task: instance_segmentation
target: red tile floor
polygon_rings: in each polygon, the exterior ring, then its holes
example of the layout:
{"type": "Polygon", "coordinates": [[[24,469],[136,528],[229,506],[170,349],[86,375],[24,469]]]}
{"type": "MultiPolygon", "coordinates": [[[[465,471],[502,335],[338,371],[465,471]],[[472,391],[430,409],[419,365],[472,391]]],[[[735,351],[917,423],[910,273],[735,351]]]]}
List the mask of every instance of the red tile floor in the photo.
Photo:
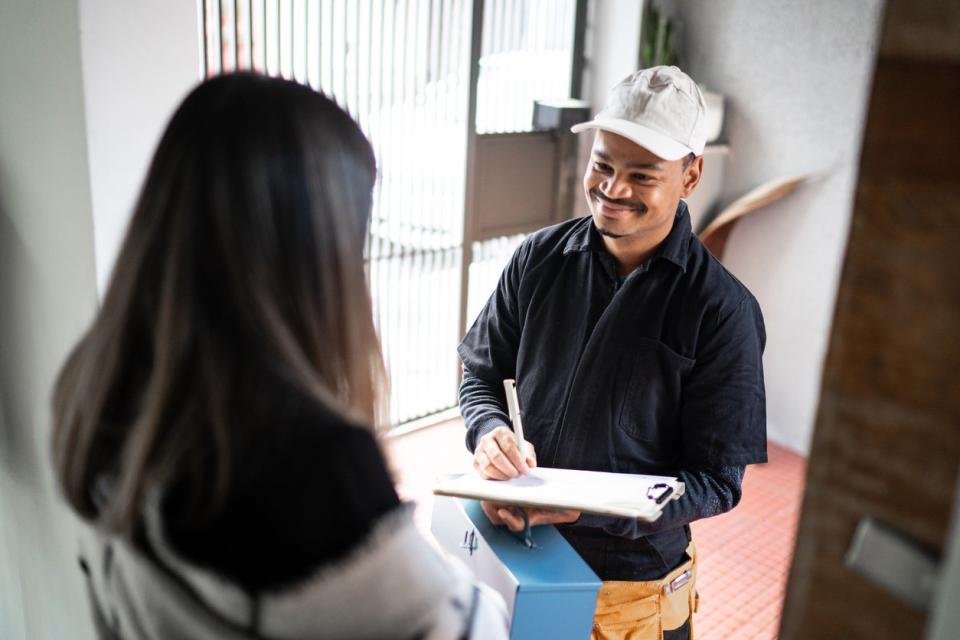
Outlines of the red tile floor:
{"type": "MultiPolygon", "coordinates": [[[[698,586],[701,598],[699,612],[694,619],[697,640],[765,640],[777,637],[784,590],[792,554],[805,472],[805,458],[771,442],[768,464],[748,467],[743,486],[743,500],[733,512],[693,524],[693,531],[700,559],[698,586]]],[[[399,493],[406,499],[416,501],[416,522],[425,531],[429,530],[433,483],[438,474],[464,471],[469,468],[470,457],[464,449],[462,423],[458,419],[388,440],[388,449],[397,476],[399,493]]]]}
{"type": "Polygon", "coordinates": [[[697,640],[757,639],[762,640],[777,638],[784,591],[792,555],[805,474],[805,457],[772,443],[768,447],[768,464],[748,466],[744,480],[742,501],[732,512],[694,523],[692,527],[699,557],[698,584],[700,607],[695,619],[697,640]]]}

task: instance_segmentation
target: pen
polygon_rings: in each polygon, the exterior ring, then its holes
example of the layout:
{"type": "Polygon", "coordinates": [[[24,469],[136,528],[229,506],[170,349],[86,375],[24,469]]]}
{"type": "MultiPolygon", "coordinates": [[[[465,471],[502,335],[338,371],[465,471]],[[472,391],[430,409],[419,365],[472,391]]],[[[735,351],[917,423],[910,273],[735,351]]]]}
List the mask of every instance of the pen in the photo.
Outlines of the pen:
{"type": "Polygon", "coordinates": [[[516,387],[516,381],[513,379],[507,379],[503,381],[509,413],[520,456],[523,460],[526,457],[520,408],[516,387]]]}

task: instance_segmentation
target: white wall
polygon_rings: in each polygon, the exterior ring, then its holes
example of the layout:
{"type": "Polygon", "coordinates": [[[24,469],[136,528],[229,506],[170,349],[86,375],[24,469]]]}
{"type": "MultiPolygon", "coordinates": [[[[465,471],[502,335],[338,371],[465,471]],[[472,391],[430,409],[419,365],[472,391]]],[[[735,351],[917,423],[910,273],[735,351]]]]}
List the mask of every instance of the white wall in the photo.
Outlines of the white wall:
{"type": "Polygon", "coordinates": [[[595,111],[603,106],[610,88],[637,69],[639,57],[639,41],[643,3],[636,0],[594,0],[589,5],[587,37],[587,63],[585,67],[584,90],[584,99],[590,101],[595,111]]]}
{"type": "MultiPolygon", "coordinates": [[[[638,68],[641,20],[644,6],[643,0],[593,0],[588,5],[587,25],[585,42],[586,58],[584,69],[583,99],[591,103],[591,113],[595,113],[604,106],[608,90],[638,68]]],[[[578,134],[578,167],[585,167],[589,158],[594,136],[593,132],[589,131],[578,134]]],[[[578,180],[574,209],[574,216],[584,215],[587,211],[587,205],[578,180]]]]}
{"type": "Polygon", "coordinates": [[[150,159],[164,127],[180,100],[199,80],[201,73],[197,0],[79,0],[90,173],[96,244],[97,282],[102,295],[150,159]]]}
{"type": "Polygon", "coordinates": [[[5,0],[0,3],[0,636],[6,640],[37,639],[81,639],[93,637],[76,557],[74,521],[57,497],[49,464],[49,399],[53,380],[68,351],[90,319],[96,304],[93,239],[80,63],[80,40],[76,0],[5,0]]]}
{"type": "Polygon", "coordinates": [[[766,179],[794,173],[816,173],[817,177],[790,197],[742,221],[734,231],[726,248],[725,263],[759,298],[769,335],[764,361],[768,403],[768,429],[772,439],[805,453],[809,450],[836,294],[848,233],[868,95],[882,12],[882,0],[810,0],[800,3],[787,0],[678,0],[671,4],[682,27],[684,66],[697,81],[728,96],[725,135],[731,147],[723,202],[728,202],[766,179]]]}
{"type": "Polygon", "coordinates": [[[954,495],[951,523],[940,564],[940,572],[927,621],[926,636],[927,640],[954,640],[960,636],[960,609],[956,605],[960,600],[960,477],[958,477],[954,495]]]}

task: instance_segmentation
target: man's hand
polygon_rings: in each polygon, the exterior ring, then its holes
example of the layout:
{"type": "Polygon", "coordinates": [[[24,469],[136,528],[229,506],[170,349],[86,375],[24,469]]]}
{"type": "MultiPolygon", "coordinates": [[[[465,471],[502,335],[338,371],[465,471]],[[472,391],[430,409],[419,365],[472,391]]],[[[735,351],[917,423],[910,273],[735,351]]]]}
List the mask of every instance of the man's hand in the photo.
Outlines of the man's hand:
{"type": "Polygon", "coordinates": [[[504,480],[520,476],[528,473],[530,468],[536,467],[536,455],[532,443],[525,441],[525,458],[521,458],[514,433],[509,427],[502,425],[481,437],[475,448],[473,463],[474,468],[481,477],[489,479],[504,480]]]}
{"type": "MultiPolygon", "coordinates": [[[[523,519],[516,507],[493,503],[485,501],[481,501],[482,508],[490,521],[496,525],[505,525],[512,531],[521,533],[524,529],[523,519]]],[[[581,512],[570,510],[554,510],[524,507],[531,526],[550,524],[573,523],[580,517],[581,512]]]]}
{"type": "MultiPolygon", "coordinates": [[[[532,443],[525,441],[525,457],[521,458],[514,433],[508,426],[500,425],[479,440],[474,455],[473,466],[480,476],[489,479],[504,480],[526,474],[531,468],[536,467],[536,453],[532,443]]],[[[496,525],[504,525],[514,532],[521,532],[524,528],[523,518],[515,508],[482,500],[481,505],[489,520],[496,525]]],[[[525,508],[531,526],[575,522],[580,516],[580,511],[525,508]]]]}

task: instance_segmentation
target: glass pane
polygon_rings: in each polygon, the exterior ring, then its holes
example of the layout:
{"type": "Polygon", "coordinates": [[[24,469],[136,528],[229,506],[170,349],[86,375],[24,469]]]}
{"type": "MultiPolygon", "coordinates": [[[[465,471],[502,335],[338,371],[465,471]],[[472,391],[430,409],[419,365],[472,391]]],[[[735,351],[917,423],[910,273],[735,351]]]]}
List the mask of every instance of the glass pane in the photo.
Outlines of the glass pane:
{"type": "Polygon", "coordinates": [[[487,0],[484,9],[484,26],[477,101],[477,133],[523,132],[532,130],[533,100],[560,100],[569,98],[572,69],[576,0],[487,0]]]}

